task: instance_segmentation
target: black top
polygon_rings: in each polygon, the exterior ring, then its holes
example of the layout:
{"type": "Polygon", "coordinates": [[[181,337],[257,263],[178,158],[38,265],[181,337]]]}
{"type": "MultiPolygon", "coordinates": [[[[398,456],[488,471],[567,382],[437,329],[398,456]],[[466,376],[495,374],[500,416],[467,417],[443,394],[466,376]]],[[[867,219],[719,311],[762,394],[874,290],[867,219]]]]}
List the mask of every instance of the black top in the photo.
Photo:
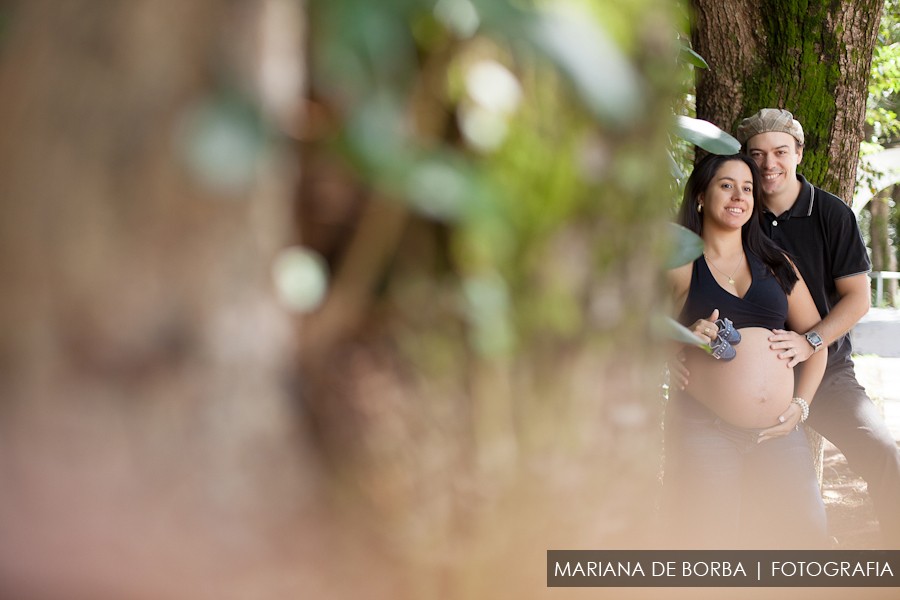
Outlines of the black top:
{"type": "MultiPolygon", "coordinates": [[[[804,178],[798,175],[802,188],[797,200],[789,210],[777,216],[768,211],[764,211],[764,229],[771,239],[788,252],[796,264],[808,287],[821,317],[824,318],[839,300],[835,280],[845,277],[869,272],[872,267],[853,211],[839,198],[812,185],[804,178]]],[[[829,347],[828,369],[836,365],[849,362],[852,349],[848,335],[844,335],[829,347]]]]}
{"type": "Polygon", "coordinates": [[[751,327],[762,327],[768,329],[785,328],[788,308],[787,297],[775,277],[758,257],[745,249],[752,278],[751,284],[743,298],[736,296],[722,288],[715,279],[703,256],[694,261],[690,286],[685,303],[679,316],[679,321],[687,327],[698,319],[709,317],[713,310],[718,308],[720,318],[729,318],[736,328],[751,327]]]}

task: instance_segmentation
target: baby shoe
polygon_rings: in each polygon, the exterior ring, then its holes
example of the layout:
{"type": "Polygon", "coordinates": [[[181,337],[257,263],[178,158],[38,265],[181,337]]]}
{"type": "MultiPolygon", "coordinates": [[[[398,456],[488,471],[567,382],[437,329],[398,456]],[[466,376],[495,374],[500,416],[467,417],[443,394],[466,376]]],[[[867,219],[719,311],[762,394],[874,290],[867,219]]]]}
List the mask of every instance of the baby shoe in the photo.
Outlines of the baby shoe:
{"type": "Polygon", "coordinates": [[[735,348],[720,334],[710,342],[711,354],[717,360],[729,361],[735,358],[736,354],[735,348]]]}
{"type": "Polygon", "coordinates": [[[718,328],[718,337],[722,337],[729,343],[733,345],[739,344],[741,340],[741,333],[735,329],[731,320],[727,318],[721,318],[715,321],[715,324],[718,328]]]}

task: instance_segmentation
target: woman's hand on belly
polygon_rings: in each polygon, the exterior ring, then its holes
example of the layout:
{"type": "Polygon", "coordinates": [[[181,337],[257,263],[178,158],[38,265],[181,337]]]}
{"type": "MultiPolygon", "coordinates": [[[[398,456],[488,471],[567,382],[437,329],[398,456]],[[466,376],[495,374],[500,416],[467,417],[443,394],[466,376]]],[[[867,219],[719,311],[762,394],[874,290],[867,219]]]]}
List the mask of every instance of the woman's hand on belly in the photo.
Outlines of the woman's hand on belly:
{"type": "Polygon", "coordinates": [[[786,410],[778,419],[780,422],[776,425],[763,430],[759,434],[758,443],[773,439],[787,435],[793,430],[798,427],[801,421],[802,413],[802,409],[796,404],[791,402],[786,410]]]}

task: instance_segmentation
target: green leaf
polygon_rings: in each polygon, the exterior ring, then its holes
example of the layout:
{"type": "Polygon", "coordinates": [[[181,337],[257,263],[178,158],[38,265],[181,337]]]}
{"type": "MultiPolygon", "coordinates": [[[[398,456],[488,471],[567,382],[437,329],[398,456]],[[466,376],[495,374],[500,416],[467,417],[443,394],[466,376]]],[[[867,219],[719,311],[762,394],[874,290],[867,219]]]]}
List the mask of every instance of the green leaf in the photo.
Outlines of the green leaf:
{"type": "Polygon", "coordinates": [[[551,59],[570,80],[586,104],[599,119],[616,123],[629,123],[639,118],[645,103],[642,78],[625,55],[602,27],[590,14],[571,6],[538,11],[531,25],[525,33],[538,49],[551,59]]]}
{"type": "Polygon", "coordinates": [[[657,315],[652,318],[653,333],[660,337],[668,339],[677,342],[697,347],[711,353],[712,351],[709,345],[704,343],[694,334],[687,328],[668,316],[657,315]]]}
{"type": "Polygon", "coordinates": [[[677,116],[676,121],[675,133],[684,139],[714,154],[724,155],[737,154],[740,150],[740,143],[733,137],[710,122],[685,116],[677,116]]]}
{"type": "Polygon", "coordinates": [[[668,150],[667,155],[669,166],[670,173],[674,179],[679,180],[684,178],[685,174],[678,164],[672,152],[668,150]]]}
{"type": "Polygon", "coordinates": [[[689,263],[693,261],[703,253],[703,240],[693,232],[682,226],[675,223],[669,223],[669,229],[672,242],[672,249],[668,257],[665,265],[667,269],[672,269],[689,263]]]}
{"type": "Polygon", "coordinates": [[[691,65],[698,68],[707,69],[710,67],[703,57],[690,48],[685,45],[682,45],[680,50],[681,58],[691,65]]]}

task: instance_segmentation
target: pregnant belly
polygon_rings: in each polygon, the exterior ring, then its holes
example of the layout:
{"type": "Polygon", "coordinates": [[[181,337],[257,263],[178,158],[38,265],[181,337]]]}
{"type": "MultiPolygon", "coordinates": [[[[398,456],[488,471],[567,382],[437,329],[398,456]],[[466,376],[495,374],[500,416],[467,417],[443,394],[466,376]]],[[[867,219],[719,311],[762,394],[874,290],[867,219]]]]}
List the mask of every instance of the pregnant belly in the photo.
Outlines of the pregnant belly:
{"type": "Polygon", "coordinates": [[[778,359],[775,351],[771,350],[767,338],[771,333],[768,329],[754,327],[739,329],[743,339],[735,348],[738,356],[727,362],[716,360],[699,349],[691,349],[687,351],[686,365],[690,373],[689,382],[686,392],[711,410],[728,423],[744,428],[762,428],[776,425],[778,417],[789,407],[793,395],[794,379],[793,370],[787,367],[787,361],[778,359]]]}

